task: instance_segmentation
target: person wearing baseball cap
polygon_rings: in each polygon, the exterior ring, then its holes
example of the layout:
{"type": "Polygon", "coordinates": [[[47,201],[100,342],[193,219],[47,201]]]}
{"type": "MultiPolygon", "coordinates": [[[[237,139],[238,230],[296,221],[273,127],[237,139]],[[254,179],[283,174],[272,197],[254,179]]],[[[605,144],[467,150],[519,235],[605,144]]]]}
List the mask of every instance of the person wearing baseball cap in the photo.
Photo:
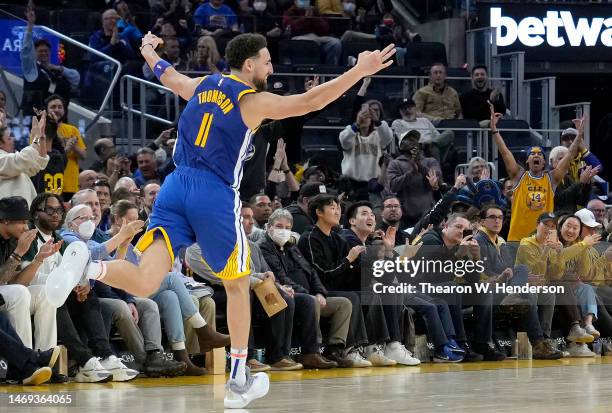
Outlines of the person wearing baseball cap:
{"type": "Polygon", "coordinates": [[[293,226],[292,230],[300,235],[313,226],[314,224],[308,212],[308,208],[309,200],[316,196],[316,195],[328,193],[328,190],[323,182],[312,182],[308,181],[302,186],[298,194],[297,202],[288,206],[287,209],[293,216],[293,226]]]}
{"type": "Polygon", "coordinates": [[[37,235],[37,229],[29,230],[30,211],[26,199],[19,196],[0,198],[0,294],[5,298],[7,308],[13,322],[15,330],[26,347],[45,351],[57,345],[56,321],[55,308],[48,301],[43,288],[39,285],[29,286],[44,260],[59,250],[61,244],[49,241],[42,246],[31,262],[24,261],[22,266],[22,259],[28,252],[37,235]],[[35,346],[33,348],[31,316],[34,315],[35,337],[35,346]],[[22,304],[32,302],[24,307],[22,304]]]}
{"type": "MultiPolygon", "coordinates": [[[[570,164],[569,173],[571,180],[578,182],[580,177],[580,173],[585,167],[590,166],[594,169],[599,167],[598,174],[603,170],[603,165],[599,159],[587,149],[583,142],[579,146],[577,155],[571,160],[570,164]]],[[[561,133],[560,142],[561,145],[569,148],[573,141],[578,135],[578,130],[574,128],[567,128],[561,133]]]]}
{"type": "Polygon", "coordinates": [[[592,211],[586,208],[583,208],[576,212],[575,214],[580,220],[583,225],[589,228],[601,228],[602,224],[596,221],[595,217],[592,211]]]}
{"type": "Polygon", "coordinates": [[[445,131],[441,133],[437,130],[430,120],[424,117],[417,117],[417,111],[415,102],[410,98],[405,98],[398,106],[398,110],[401,118],[393,121],[391,127],[395,135],[401,140],[410,131],[419,132],[418,143],[426,145],[432,144],[432,156],[439,160],[444,158],[447,149],[454,137],[453,131],[445,131]]]}

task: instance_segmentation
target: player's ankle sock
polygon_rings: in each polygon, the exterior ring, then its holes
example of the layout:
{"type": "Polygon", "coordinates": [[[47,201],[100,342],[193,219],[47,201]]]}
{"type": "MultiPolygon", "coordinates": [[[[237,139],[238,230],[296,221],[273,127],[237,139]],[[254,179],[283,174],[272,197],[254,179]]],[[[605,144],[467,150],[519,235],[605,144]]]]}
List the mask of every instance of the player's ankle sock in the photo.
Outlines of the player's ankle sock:
{"type": "Polygon", "coordinates": [[[246,374],[245,370],[248,351],[248,348],[241,349],[231,348],[231,364],[230,381],[234,382],[239,386],[243,386],[246,381],[246,374]]]}
{"type": "Polygon", "coordinates": [[[206,326],[206,322],[199,312],[197,312],[187,320],[191,326],[195,329],[200,328],[206,326]]]}
{"type": "Polygon", "coordinates": [[[106,264],[102,261],[91,261],[87,267],[85,274],[88,279],[101,280],[105,277],[107,272],[107,268],[106,264]]]}

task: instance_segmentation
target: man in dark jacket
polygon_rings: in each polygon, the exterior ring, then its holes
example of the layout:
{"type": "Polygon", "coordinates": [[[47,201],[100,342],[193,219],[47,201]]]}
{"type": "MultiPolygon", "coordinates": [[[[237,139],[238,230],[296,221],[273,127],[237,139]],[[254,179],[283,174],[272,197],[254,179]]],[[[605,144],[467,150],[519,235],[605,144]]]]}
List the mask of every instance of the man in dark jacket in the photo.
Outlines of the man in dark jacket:
{"type": "Polygon", "coordinates": [[[309,200],[313,198],[314,196],[327,193],[327,189],[324,183],[320,182],[308,182],[302,186],[299,192],[297,202],[288,206],[287,209],[292,215],[293,219],[293,231],[301,235],[307,230],[313,229],[314,223],[308,212],[308,208],[309,200]]]}
{"type": "MultiPolygon", "coordinates": [[[[356,348],[352,348],[343,356],[352,362],[352,367],[367,367],[372,366],[373,362],[381,366],[397,364],[396,362],[385,358],[380,345],[388,341],[389,337],[384,317],[373,317],[377,312],[368,312],[368,320],[365,319],[366,314],[361,303],[360,288],[355,290],[354,271],[357,267],[356,262],[365,249],[362,244],[349,249],[347,242],[331,229],[339,225],[340,217],[340,208],[338,199],[332,195],[322,194],[312,199],[309,204],[309,211],[311,218],[317,223],[311,231],[303,234],[299,241],[298,246],[304,256],[317,272],[321,280],[327,289],[351,300],[353,309],[347,342],[349,346],[358,346],[371,344],[376,347],[376,351],[372,351],[368,356],[369,360],[365,360],[356,348]]],[[[330,358],[339,361],[339,365],[343,365],[345,360],[337,360],[339,355],[330,355],[330,358]]]]}
{"type": "Polygon", "coordinates": [[[457,281],[458,270],[449,272],[434,270],[428,273],[421,273],[421,282],[439,286],[453,287],[459,284],[472,286],[472,293],[463,294],[456,292],[441,294],[432,291],[431,296],[443,298],[449,305],[453,319],[457,342],[465,350],[464,361],[479,361],[483,359],[490,360],[502,360],[506,357],[492,346],[492,295],[485,293],[477,293],[473,285],[480,283],[480,273],[478,273],[478,260],[480,260],[480,249],[478,243],[473,239],[471,234],[467,235],[470,231],[470,222],[463,214],[451,214],[442,227],[433,228],[424,235],[421,241],[423,245],[419,251],[420,258],[430,262],[453,262],[457,264],[456,268],[464,268],[465,274],[457,281]],[[472,351],[467,341],[463,320],[462,305],[464,301],[474,305],[475,327],[474,340],[477,353],[472,351]],[[464,262],[471,261],[475,264],[471,270],[464,262]],[[464,263],[459,265],[460,260],[464,263]]]}
{"type": "MultiPolygon", "coordinates": [[[[318,276],[300,252],[298,248],[288,242],[293,222],[291,214],[286,209],[278,209],[270,216],[265,237],[259,245],[265,259],[276,278],[282,285],[290,285],[296,293],[310,294],[316,298],[317,304],[317,311],[321,317],[330,318],[330,328],[326,344],[326,351],[340,350],[345,348],[350,323],[352,308],[351,300],[344,297],[330,297],[328,292],[321,282],[318,276]]],[[[321,357],[319,353],[311,353],[303,357],[301,363],[308,368],[326,368],[337,367],[337,363],[321,357]]],[[[321,328],[317,325],[319,337],[321,328]]]]}
{"type": "MultiPolygon", "coordinates": [[[[378,326],[386,325],[389,337],[384,345],[384,357],[405,365],[417,365],[421,363],[403,346],[403,332],[401,326],[401,318],[403,307],[397,302],[382,305],[380,294],[371,294],[369,305],[362,307],[369,320],[375,320],[374,324],[378,326]]],[[[389,245],[385,245],[385,257],[394,259],[395,255],[393,248],[395,244],[395,228],[387,229],[386,233],[379,231],[375,232],[375,218],[371,205],[367,202],[361,201],[353,204],[348,208],[346,216],[350,229],[341,230],[340,234],[347,242],[349,247],[371,245],[372,240],[382,241],[386,239],[390,240],[389,245]]],[[[351,272],[351,277],[356,291],[363,291],[361,283],[362,265],[365,270],[369,264],[368,260],[357,260],[351,272]]],[[[371,327],[366,323],[368,330],[368,336],[372,336],[371,327]]],[[[367,353],[375,350],[375,349],[366,348],[367,353]]]]}
{"type": "Polygon", "coordinates": [[[425,212],[429,210],[434,202],[434,192],[438,190],[442,175],[438,161],[433,158],[425,158],[421,153],[418,142],[421,133],[415,131],[409,131],[400,139],[399,146],[400,156],[390,162],[387,171],[388,184],[390,192],[396,193],[401,202],[403,215],[404,227],[412,227],[422,216],[425,212]],[[433,175],[430,180],[429,173],[438,176],[434,183],[433,175]]]}

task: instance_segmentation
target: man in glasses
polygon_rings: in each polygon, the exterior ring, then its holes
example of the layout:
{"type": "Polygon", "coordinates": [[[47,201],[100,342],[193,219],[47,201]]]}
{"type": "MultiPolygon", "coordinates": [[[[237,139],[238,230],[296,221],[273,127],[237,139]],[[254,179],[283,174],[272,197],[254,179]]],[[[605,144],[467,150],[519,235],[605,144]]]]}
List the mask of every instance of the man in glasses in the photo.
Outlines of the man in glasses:
{"type": "Polygon", "coordinates": [[[495,141],[510,179],[517,183],[513,195],[510,226],[508,238],[509,241],[518,241],[530,235],[536,228],[538,216],[546,212],[554,212],[554,193],[558,184],[563,180],[570,167],[570,160],[574,158],[578,152],[579,147],[583,144],[584,124],[584,118],[573,120],[578,129],[578,135],[569,147],[569,155],[560,160],[556,167],[551,170],[546,170],[546,162],[544,153],[541,147],[535,146],[528,149],[526,167],[519,165],[497,129],[497,124],[502,115],[494,112],[491,106],[491,134],[495,141]]]}
{"type": "Polygon", "coordinates": [[[400,230],[399,227],[402,215],[401,205],[399,199],[395,196],[389,195],[383,201],[382,216],[382,220],[376,228],[385,231],[392,226],[396,228],[395,239],[395,246],[405,245],[406,241],[406,236],[404,231],[400,230]]]}
{"type": "MultiPolygon", "coordinates": [[[[505,242],[503,238],[499,235],[502,229],[504,218],[504,211],[496,205],[489,205],[482,208],[480,212],[481,227],[474,237],[479,245],[485,268],[485,273],[490,283],[508,283],[514,277],[514,263],[506,260],[509,254],[502,254],[505,242]]],[[[495,295],[494,302],[498,302],[508,310],[522,308],[522,321],[533,348],[533,359],[558,359],[562,357],[562,353],[558,350],[545,338],[538,315],[538,303],[542,305],[554,305],[554,297],[544,295],[538,300],[538,294],[529,294],[523,297],[515,293],[504,296],[495,295]]],[[[512,284],[519,285],[518,276],[512,284]]],[[[516,269],[518,274],[522,270],[516,269]]],[[[555,221],[548,219],[551,223],[555,221]]]]}
{"type": "Polygon", "coordinates": [[[473,286],[481,280],[477,264],[481,259],[479,244],[472,238],[471,223],[464,214],[453,213],[448,216],[445,223],[439,227],[435,227],[423,235],[421,240],[422,246],[419,250],[419,257],[425,261],[431,270],[421,272],[417,277],[418,283],[426,283],[437,286],[448,287],[449,292],[437,293],[430,293],[423,291],[434,297],[444,299],[448,305],[452,316],[455,333],[455,339],[459,347],[456,351],[463,351],[463,362],[484,360],[495,361],[503,360],[505,355],[496,350],[492,344],[492,295],[484,293],[479,294],[476,289],[472,287],[472,293],[467,292],[463,295],[452,288],[459,285],[473,286]],[[475,322],[473,338],[474,352],[468,342],[464,326],[462,309],[464,305],[473,305],[475,322]],[[464,274],[444,268],[436,269],[438,262],[446,264],[452,261],[454,269],[465,268],[464,274]],[[473,263],[468,267],[467,262],[473,263]]]}

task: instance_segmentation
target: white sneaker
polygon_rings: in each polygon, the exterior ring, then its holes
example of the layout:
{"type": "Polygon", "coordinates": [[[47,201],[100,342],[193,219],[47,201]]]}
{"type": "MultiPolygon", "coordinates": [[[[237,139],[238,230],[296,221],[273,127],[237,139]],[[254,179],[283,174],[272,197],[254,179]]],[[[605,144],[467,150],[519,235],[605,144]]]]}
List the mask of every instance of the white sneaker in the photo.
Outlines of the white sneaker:
{"type": "Polygon", "coordinates": [[[391,342],[386,344],[384,353],[386,357],[395,361],[399,364],[411,366],[415,366],[420,364],[422,362],[417,358],[413,357],[412,353],[408,350],[405,347],[402,343],[396,342],[391,342]]]}
{"type": "Polygon", "coordinates": [[[118,382],[122,382],[131,380],[138,376],[139,372],[135,370],[130,369],[123,364],[115,355],[112,355],[102,360],[101,359],[100,364],[113,375],[113,381],[118,382]]]}
{"type": "Polygon", "coordinates": [[[54,307],[59,308],[64,304],[70,293],[79,283],[83,276],[85,268],[89,260],[90,255],[86,244],[80,241],[70,243],[62,256],[62,260],[59,266],[54,269],[48,276],[46,281],[45,288],[46,298],[54,307]]]}
{"type": "Polygon", "coordinates": [[[75,380],[77,382],[84,383],[107,382],[113,380],[113,375],[101,365],[97,357],[93,357],[83,366],[78,368],[77,375],[76,373],[75,380]]]}
{"type": "Polygon", "coordinates": [[[583,343],[575,343],[573,342],[568,345],[567,349],[569,353],[569,357],[595,357],[596,355],[594,352],[590,351],[587,345],[583,343]]]}
{"type": "Polygon", "coordinates": [[[585,325],[584,329],[586,332],[588,334],[594,337],[594,339],[598,339],[600,337],[600,333],[597,329],[596,330],[592,324],[587,324],[589,325],[585,325]]]}
{"type": "Polygon", "coordinates": [[[262,372],[251,375],[250,370],[247,366],[246,371],[247,380],[244,386],[239,386],[230,380],[226,385],[226,391],[224,399],[224,407],[230,409],[238,409],[246,407],[251,401],[265,396],[269,390],[269,376],[265,373],[262,372]]]}
{"type": "Polygon", "coordinates": [[[357,349],[354,349],[348,353],[345,358],[345,360],[346,360],[352,364],[351,367],[353,368],[357,368],[372,367],[372,363],[368,360],[364,359],[357,349]]]}
{"type": "Polygon", "coordinates": [[[396,361],[386,357],[383,350],[381,346],[377,345],[371,345],[366,347],[366,351],[367,359],[371,364],[373,366],[380,367],[393,366],[397,364],[396,361]]]}
{"type": "Polygon", "coordinates": [[[571,342],[584,343],[589,343],[594,341],[594,337],[586,332],[586,330],[576,323],[571,327],[567,337],[567,340],[571,342]]]}

